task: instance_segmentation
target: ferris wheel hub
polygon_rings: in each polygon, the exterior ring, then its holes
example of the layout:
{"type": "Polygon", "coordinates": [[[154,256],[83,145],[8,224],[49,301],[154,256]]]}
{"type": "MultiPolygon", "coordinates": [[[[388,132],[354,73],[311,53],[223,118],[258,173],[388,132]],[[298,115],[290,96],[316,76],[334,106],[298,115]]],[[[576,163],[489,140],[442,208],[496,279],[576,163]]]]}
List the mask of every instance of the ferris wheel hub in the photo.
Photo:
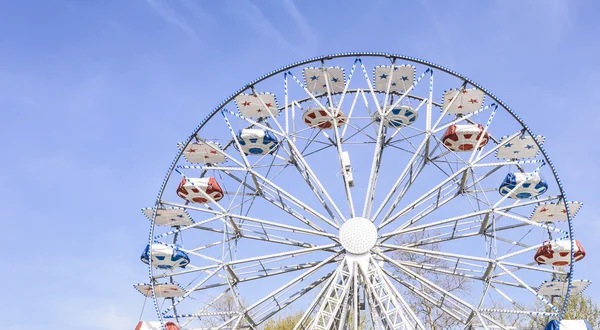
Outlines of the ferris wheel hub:
{"type": "Polygon", "coordinates": [[[339,236],[342,246],[348,253],[360,255],[369,252],[375,245],[378,238],[376,226],[368,219],[360,217],[356,217],[347,220],[341,227],[339,232],[339,236]]]}

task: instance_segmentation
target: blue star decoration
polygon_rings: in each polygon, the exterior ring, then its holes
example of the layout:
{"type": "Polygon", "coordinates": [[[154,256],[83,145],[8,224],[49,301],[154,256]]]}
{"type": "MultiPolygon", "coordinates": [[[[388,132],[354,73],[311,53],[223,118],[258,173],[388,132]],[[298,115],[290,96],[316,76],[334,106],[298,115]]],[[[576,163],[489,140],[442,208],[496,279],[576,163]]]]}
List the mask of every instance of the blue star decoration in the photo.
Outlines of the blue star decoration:
{"type": "Polygon", "coordinates": [[[391,86],[397,86],[397,83],[396,82],[392,82],[391,86]]]}
{"type": "Polygon", "coordinates": [[[526,145],[525,148],[529,149],[533,149],[534,146],[532,145],[526,145]]]}
{"type": "Polygon", "coordinates": [[[380,77],[380,79],[387,79],[387,75],[386,74],[382,74],[380,77]]]}
{"type": "Polygon", "coordinates": [[[513,146],[513,144],[512,143],[508,143],[504,146],[507,148],[509,148],[513,146]]]}
{"type": "Polygon", "coordinates": [[[332,82],[337,83],[339,79],[335,77],[332,77],[331,81],[332,79],[332,82]]]}
{"type": "Polygon", "coordinates": [[[178,218],[182,218],[185,217],[181,214],[178,214],[177,216],[178,218]]]}
{"type": "Polygon", "coordinates": [[[318,76],[314,75],[311,77],[311,81],[317,80],[320,78],[318,76]]]}
{"type": "Polygon", "coordinates": [[[325,88],[328,86],[325,84],[323,84],[322,87],[325,88]]]}
{"type": "Polygon", "coordinates": [[[521,140],[525,140],[526,138],[526,136],[522,136],[518,138],[521,140]]]}
{"type": "Polygon", "coordinates": [[[513,151],[514,154],[520,153],[520,151],[518,150],[513,151]]]}
{"type": "Polygon", "coordinates": [[[407,81],[408,80],[408,76],[403,76],[400,78],[404,81],[407,81]]]}
{"type": "Polygon", "coordinates": [[[393,69],[395,71],[399,69],[399,68],[395,66],[393,69]]]}

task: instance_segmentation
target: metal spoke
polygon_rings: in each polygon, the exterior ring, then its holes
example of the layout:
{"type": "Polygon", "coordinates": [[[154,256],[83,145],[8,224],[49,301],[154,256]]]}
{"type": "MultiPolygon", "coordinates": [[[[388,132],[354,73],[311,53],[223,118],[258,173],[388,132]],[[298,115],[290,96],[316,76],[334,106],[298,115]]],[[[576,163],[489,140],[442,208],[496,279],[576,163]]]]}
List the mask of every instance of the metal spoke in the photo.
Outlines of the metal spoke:
{"type": "MultiPolygon", "coordinates": [[[[386,261],[407,275],[420,283],[437,292],[443,297],[450,299],[464,307],[469,309],[476,314],[479,313],[475,307],[444,289],[438,285],[423,277],[414,272],[405,266],[404,266],[388,257],[382,254],[376,253],[386,261]]],[[[466,322],[466,319],[461,322],[466,322]]]]}
{"type": "MultiPolygon", "coordinates": [[[[285,134],[277,120],[275,118],[274,120],[280,130],[278,131],[242,116],[232,113],[242,119],[261,128],[269,131],[283,138],[287,143],[287,145],[290,149],[290,156],[294,165],[298,168],[298,170],[312,190],[336,223],[333,227],[338,227],[338,220],[332,214],[328,204],[326,203],[321,195],[322,194],[327,201],[331,204],[331,206],[343,220],[345,219],[329,195],[325,190],[320,182],[306,161],[301,153],[297,148],[295,143],[290,139],[289,135],[285,134]]],[[[259,178],[264,181],[269,179],[265,179],[260,176],[252,169],[248,168],[247,170],[254,173],[259,178]]],[[[326,220],[329,224],[332,221],[326,220]]],[[[267,109],[266,105],[263,106],[267,109]]]]}

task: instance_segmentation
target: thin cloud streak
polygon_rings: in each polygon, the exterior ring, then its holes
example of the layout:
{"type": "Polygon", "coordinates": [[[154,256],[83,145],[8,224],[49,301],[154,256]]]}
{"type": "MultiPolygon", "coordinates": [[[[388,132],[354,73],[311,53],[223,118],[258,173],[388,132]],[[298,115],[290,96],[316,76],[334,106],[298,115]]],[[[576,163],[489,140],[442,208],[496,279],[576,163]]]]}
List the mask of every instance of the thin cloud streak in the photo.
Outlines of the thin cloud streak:
{"type": "Polygon", "coordinates": [[[284,0],[283,2],[286,9],[296,23],[305,39],[307,40],[308,45],[311,49],[312,53],[312,49],[316,48],[317,44],[317,35],[314,33],[303,14],[300,11],[296,5],[293,0],[284,0]]]}
{"type": "Polygon", "coordinates": [[[194,22],[201,22],[204,27],[211,26],[213,27],[217,25],[217,20],[215,20],[215,16],[203,9],[199,4],[200,3],[190,0],[184,0],[183,3],[184,7],[189,10],[191,14],[194,18],[194,22]]]}
{"type": "Polygon", "coordinates": [[[265,16],[259,7],[246,0],[246,1],[235,2],[240,6],[233,7],[244,13],[243,17],[249,17],[253,18],[247,21],[251,23],[259,28],[261,33],[265,35],[274,37],[277,41],[285,47],[295,52],[299,51],[299,47],[297,47],[279,31],[279,29],[271,23],[267,16],[265,16]],[[247,8],[242,8],[242,4],[247,8]],[[249,12],[249,16],[245,14],[249,12]]]}
{"type": "Polygon", "coordinates": [[[146,2],[155,12],[159,14],[162,19],[166,22],[178,28],[189,36],[195,39],[199,39],[196,30],[182,17],[170,6],[168,5],[166,1],[158,0],[146,0],[146,2]]]}

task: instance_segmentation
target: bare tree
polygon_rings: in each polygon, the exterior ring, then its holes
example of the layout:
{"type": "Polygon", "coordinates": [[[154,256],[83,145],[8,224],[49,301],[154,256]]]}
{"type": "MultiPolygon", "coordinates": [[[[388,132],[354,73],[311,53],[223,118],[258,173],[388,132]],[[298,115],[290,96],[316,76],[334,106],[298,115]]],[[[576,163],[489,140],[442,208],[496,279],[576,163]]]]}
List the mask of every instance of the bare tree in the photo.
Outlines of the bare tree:
{"type": "MultiPolygon", "coordinates": [[[[209,306],[208,311],[215,314],[212,316],[203,318],[203,322],[209,327],[217,327],[226,322],[237,315],[238,311],[245,306],[245,301],[238,301],[234,294],[229,291],[225,294],[216,300],[209,306]]],[[[242,326],[248,323],[244,320],[239,324],[242,326]]]]}
{"type": "MultiPolygon", "coordinates": [[[[489,312],[488,315],[500,324],[504,326],[508,329],[531,330],[528,326],[529,322],[532,322],[535,318],[534,316],[522,314],[502,312],[489,312]]],[[[505,304],[499,302],[493,301],[486,304],[486,308],[497,310],[509,310],[511,305],[505,304]]],[[[539,330],[537,327],[535,330],[539,330]]]]}
{"type": "MultiPolygon", "coordinates": [[[[450,329],[461,324],[458,320],[442,310],[434,303],[426,299],[407,290],[402,291],[406,293],[405,298],[407,302],[423,322],[426,328],[434,330],[437,329],[450,329]]],[[[468,293],[470,286],[469,281],[464,277],[429,271],[425,269],[417,267],[409,267],[416,273],[441,287],[449,292],[460,296],[468,293]]],[[[427,265],[434,268],[450,268],[450,263],[446,260],[432,256],[418,254],[400,251],[396,251],[391,255],[395,259],[406,263],[404,264],[427,265]]],[[[401,245],[407,245],[426,240],[430,236],[421,232],[416,232],[403,235],[395,239],[396,244],[401,245]]],[[[431,289],[425,286],[417,284],[420,292],[427,296],[435,294],[431,289]]],[[[434,251],[440,251],[439,243],[432,243],[421,246],[434,251]]],[[[398,271],[396,274],[401,280],[408,280],[408,276],[398,271]]]]}
{"type": "Polygon", "coordinates": [[[293,313],[285,316],[281,316],[275,319],[271,319],[267,321],[264,327],[264,330],[292,330],[303,315],[302,311],[297,313],[293,313]]]}
{"type": "MultiPolygon", "coordinates": [[[[593,329],[600,329],[600,307],[588,296],[582,294],[570,296],[563,319],[568,320],[587,320],[593,329]]],[[[534,329],[544,328],[549,321],[545,319],[533,319],[529,324],[529,328],[534,329]]],[[[558,297],[554,299],[554,305],[557,306],[562,307],[564,303],[564,297],[558,297]]],[[[548,308],[546,305],[546,310],[549,312],[554,312],[548,308]]]]}
{"type": "MultiPolygon", "coordinates": [[[[360,315],[359,322],[358,326],[360,330],[364,330],[371,329],[369,326],[370,321],[367,316],[367,312],[360,312],[359,315],[360,315]]],[[[354,313],[351,313],[348,318],[348,324],[347,328],[353,330],[354,318],[354,313]]]]}

